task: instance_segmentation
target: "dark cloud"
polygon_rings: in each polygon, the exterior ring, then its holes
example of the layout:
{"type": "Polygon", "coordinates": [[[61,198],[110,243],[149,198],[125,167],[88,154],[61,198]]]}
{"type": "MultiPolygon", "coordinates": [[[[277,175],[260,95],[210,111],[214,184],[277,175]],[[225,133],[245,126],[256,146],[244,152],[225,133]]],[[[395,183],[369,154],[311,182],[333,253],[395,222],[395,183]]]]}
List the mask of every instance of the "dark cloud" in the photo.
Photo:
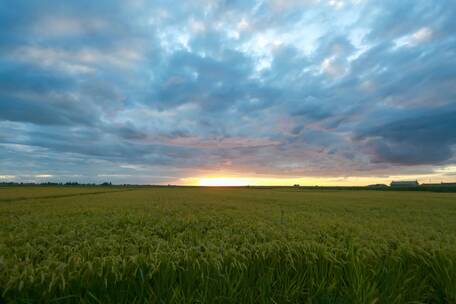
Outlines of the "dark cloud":
{"type": "MultiPolygon", "coordinates": [[[[406,116],[393,121],[361,131],[358,135],[358,139],[367,139],[366,143],[372,152],[375,161],[396,163],[409,165],[441,163],[449,160],[452,156],[452,147],[456,142],[456,133],[452,130],[456,130],[456,108],[452,106],[428,110],[427,112],[409,113],[400,113],[399,116],[406,116]]],[[[395,113],[390,113],[393,118],[395,113]]]]}

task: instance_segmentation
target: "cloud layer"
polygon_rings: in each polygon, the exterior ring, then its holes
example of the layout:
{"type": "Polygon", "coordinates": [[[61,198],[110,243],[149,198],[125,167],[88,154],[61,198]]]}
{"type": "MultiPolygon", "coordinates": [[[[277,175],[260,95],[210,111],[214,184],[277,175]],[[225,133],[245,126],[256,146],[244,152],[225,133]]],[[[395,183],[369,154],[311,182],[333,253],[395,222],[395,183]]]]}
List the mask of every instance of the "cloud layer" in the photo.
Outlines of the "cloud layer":
{"type": "Polygon", "coordinates": [[[456,4],[452,1],[370,1],[364,0],[316,1],[220,1],[202,0],[188,1],[175,5],[167,1],[86,1],[68,2],[45,0],[0,4],[0,179],[5,180],[62,180],[97,181],[110,179],[115,182],[152,183],[178,182],[182,178],[218,172],[268,176],[300,177],[377,176],[388,174],[429,174],[456,163],[456,28],[456,4]]]}

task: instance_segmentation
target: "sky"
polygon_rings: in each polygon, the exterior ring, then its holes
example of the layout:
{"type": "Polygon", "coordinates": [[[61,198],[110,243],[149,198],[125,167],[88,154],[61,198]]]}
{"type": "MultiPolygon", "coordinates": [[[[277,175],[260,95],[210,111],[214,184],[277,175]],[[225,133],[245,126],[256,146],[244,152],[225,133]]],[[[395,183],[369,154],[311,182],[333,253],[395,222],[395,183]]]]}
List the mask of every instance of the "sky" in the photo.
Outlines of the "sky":
{"type": "Polygon", "coordinates": [[[388,182],[392,179],[417,179],[421,182],[456,181],[456,2],[452,0],[425,1],[421,0],[272,0],[268,1],[226,0],[165,1],[121,0],[78,1],[17,0],[0,2],[0,182],[99,182],[152,184],[225,185],[251,184],[356,185],[388,182]]]}

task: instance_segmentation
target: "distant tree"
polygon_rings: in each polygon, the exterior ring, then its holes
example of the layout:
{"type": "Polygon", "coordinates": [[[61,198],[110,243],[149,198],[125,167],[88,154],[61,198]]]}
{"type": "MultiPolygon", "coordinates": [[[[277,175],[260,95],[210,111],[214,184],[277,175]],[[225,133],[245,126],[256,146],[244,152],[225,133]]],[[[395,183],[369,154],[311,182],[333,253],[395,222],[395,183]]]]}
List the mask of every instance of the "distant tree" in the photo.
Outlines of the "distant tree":
{"type": "Polygon", "coordinates": [[[76,186],[80,184],[77,182],[66,182],[65,185],[70,186],[76,186]]]}

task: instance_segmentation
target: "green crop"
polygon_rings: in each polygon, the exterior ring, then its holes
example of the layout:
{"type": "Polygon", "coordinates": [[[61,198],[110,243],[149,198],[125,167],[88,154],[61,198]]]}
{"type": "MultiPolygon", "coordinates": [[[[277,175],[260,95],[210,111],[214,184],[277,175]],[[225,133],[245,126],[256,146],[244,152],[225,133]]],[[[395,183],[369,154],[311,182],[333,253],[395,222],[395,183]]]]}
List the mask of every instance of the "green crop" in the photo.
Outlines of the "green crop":
{"type": "Polygon", "coordinates": [[[291,188],[256,189],[252,188],[187,188],[165,187],[132,188],[116,187],[0,187],[0,294],[5,302],[10,303],[456,303],[456,193],[440,193],[364,191],[301,191],[291,188]]]}

